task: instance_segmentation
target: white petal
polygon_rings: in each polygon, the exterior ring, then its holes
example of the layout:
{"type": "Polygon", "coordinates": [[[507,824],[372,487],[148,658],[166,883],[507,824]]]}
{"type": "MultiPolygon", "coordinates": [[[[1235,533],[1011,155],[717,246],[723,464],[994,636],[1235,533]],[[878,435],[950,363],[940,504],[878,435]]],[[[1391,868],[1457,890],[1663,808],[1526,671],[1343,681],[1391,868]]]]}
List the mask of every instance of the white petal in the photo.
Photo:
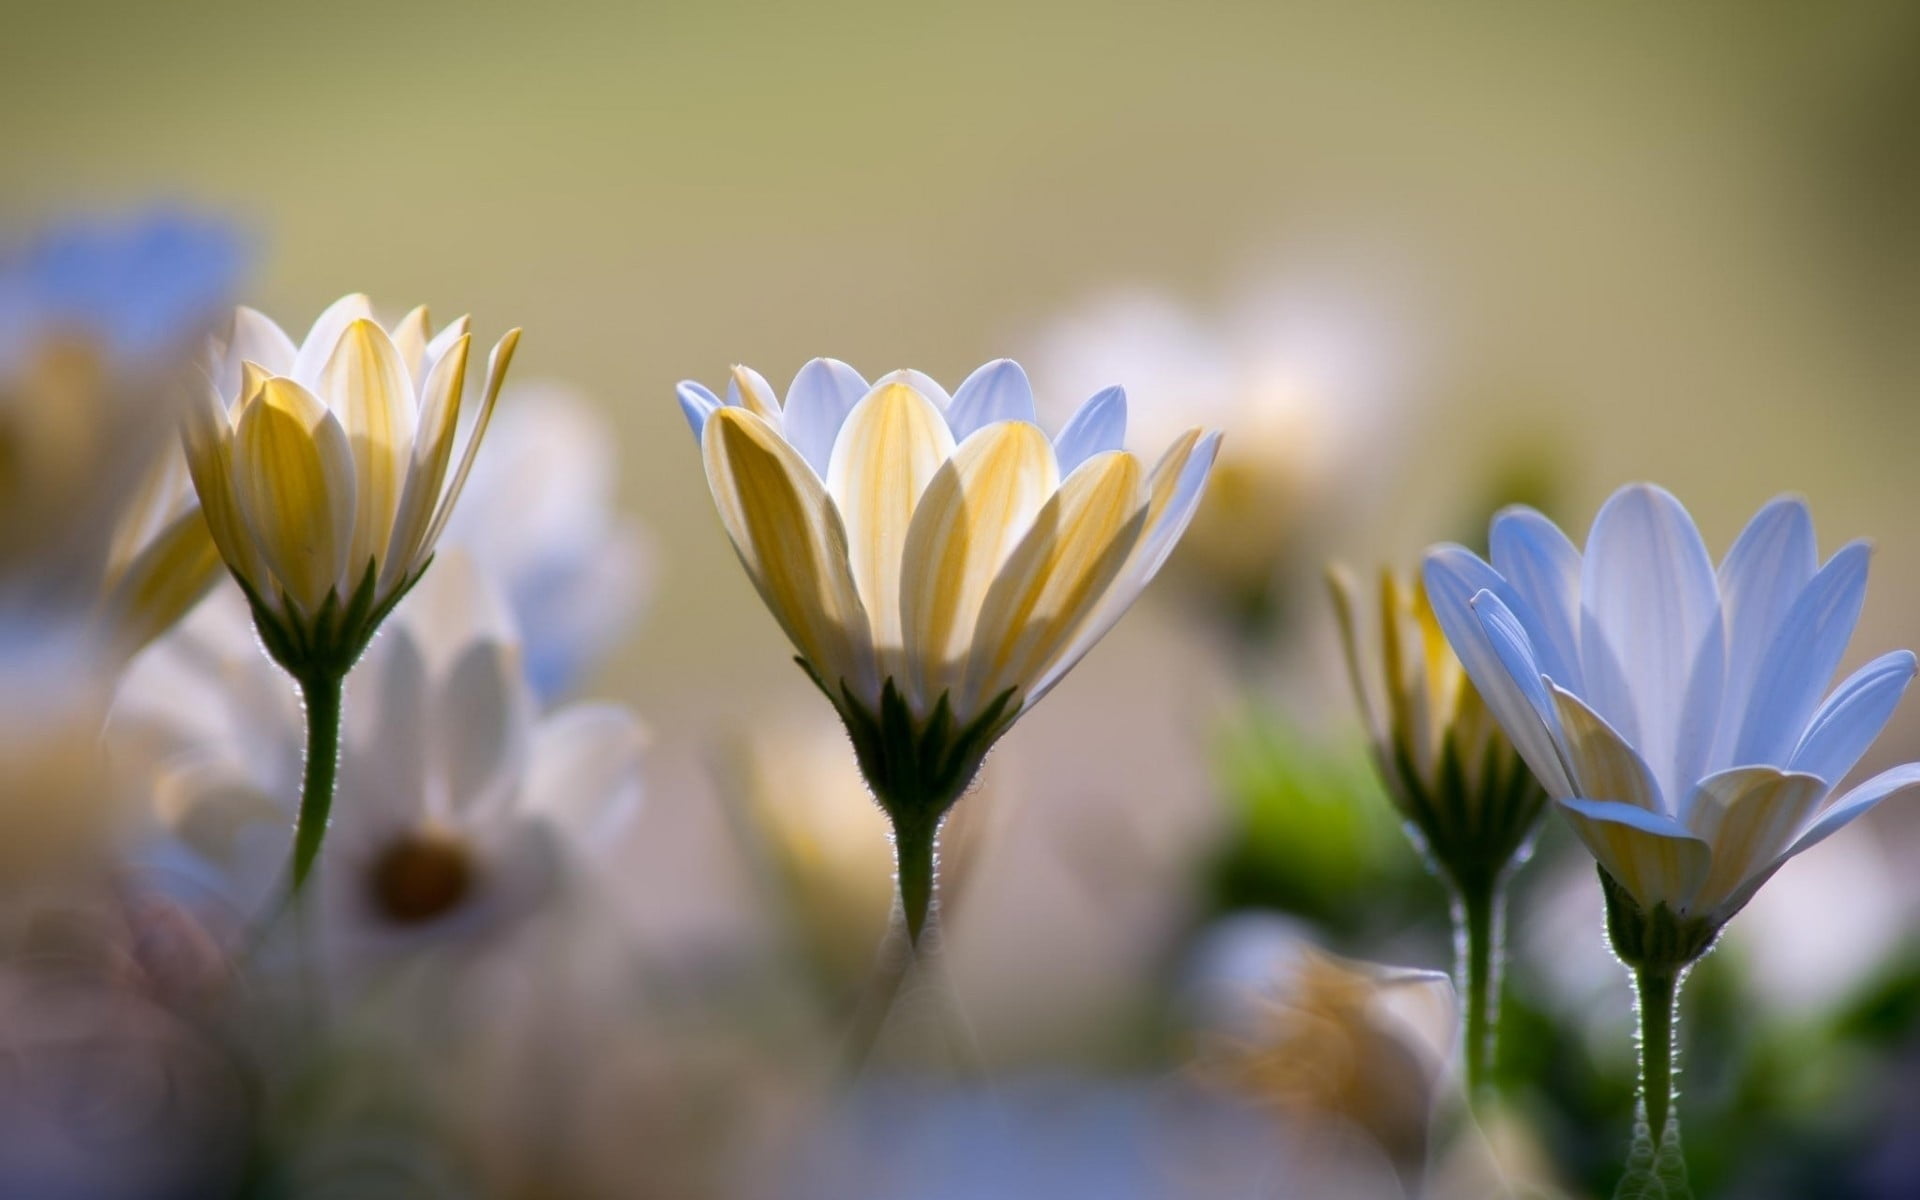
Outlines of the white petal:
{"type": "Polygon", "coordinates": [[[434,703],[434,775],[446,789],[442,801],[449,815],[488,811],[508,801],[524,769],[534,704],[522,677],[516,648],[493,641],[474,641],[458,656],[434,703]]]}
{"type": "MultiPolygon", "coordinates": [[[[1591,623],[1615,658],[1620,674],[1627,697],[1608,695],[1592,706],[1629,737],[1661,780],[1676,778],[1683,711],[1703,641],[1715,631],[1720,602],[1713,565],[1690,515],[1669,492],[1643,483],[1620,489],[1603,505],[1589,537],[1582,576],[1583,625],[1591,623]],[[1620,710],[1622,698],[1630,702],[1635,721],[1626,723],[1620,710]]],[[[1593,663],[1584,660],[1590,701],[1597,701],[1593,663]]],[[[1583,627],[1583,655],[1585,659],[1587,629],[1583,627]]]]}
{"type": "Polygon", "coordinates": [[[1538,698],[1528,696],[1541,688],[1536,658],[1530,671],[1523,668],[1518,678],[1509,668],[1475,610],[1475,598],[1485,593],[1497,599],[1511,613],[1515,604],[1524,604],[1502,578],[1470,551],[1459,545],[1439,545],[1428,552],[1423,565],[1423,579],[1436,619],[1488,707],[1544,787],[1557,797],[1575,794],[1549,731],[1541,719],[1538,698]]]}
{"type": "Polygon", "coordinates": [[[894,370],[882,377],[873,381],[870,390],[876,390],[887,384],[904,384],[918,392],[944,413],[952,404],[952,398],[943,386],[931,377],[920,371],[911,369],[894,370]]]}
{"type": "Polygon", "coordinates": [[[1888,653],[1864,665],[1840,685],[1815,714],[1790,761],[1790,769],[1819,776],[1830,786],[1837,785],[1851,770],[1887,724],[1916,671],[1916,658],[1910,651],[1901,650],[1888,653]]]}
{"type": "Polygon", "coordinates": [[[701,438],[707,418],[720,407],[722,402],[710,389],[694,381],[683,381],[676,386],[676,397],[697,443],[701,438]]]}
{"type": "Polygon", "coordinates": [[[1645,761],[1613,728],[1572,694],[1556,687],[1552,696],[1564,754],[1576,795],[1583,800],[1628,804],[1666,817],[1661,788],[1645,761]]]}
{"type": "Polygon", "coordinates": [[[526,808],[557,820],[565,830],[586,845],[605,839],[630,818],[643,798],[644,786],[641,769],[646,737],[640,722],[626,709],[613,704],[591,703],[569,706],[543,721],[535,728],[524,795],[526,808]]]}
{"type": "Polygon", "coordinates": [[[803,365],[790,385],[782,413],[783,431],[787,439],[822,479],[826,477],[835,440],[850,411],[870,390],[865,380],[849,364],[828,358],[816,358],[803,365]]]}
{"type": "Polygon", "coordinates": [[[996,421],[1017,420],[1032,423],[1037,421],[1032,390],[1028,377],[1018,363],[1010,359],[999,359],[988,363],[974,371],[958,388],[947,411],[948,424],[956,441],[963,440],[977,429],[996,421]]]}
{"type": "Polygon", "coordinates": [[[1765,766],[1736,768],[1709,776],[1695,788],[1689,804],[1688,828],[1711,845],[1712,864],[1695,902],[1700,909],[1717,910],[1720,918],[1731,916],[1734,909],[1721,907],[1742,891],[1748,881],[1768,868],[1829,790],[1818,777],[1765,766]]]}
{"type": "Polygon", "coordinates": [[[1726,714],[1720,725],[1712,760],[1716,764],[1731,762],[1759,667],[1788,612],[1819,567],[1813,524],[1805,503],[1796,497],[1782,497],[1761,508],[1741,533],[1718,570],[1728,649],[1725,691],[1726,714]]]}
{"type": "Polygon", "coordinates": [[[1080,406],[1055,439],[1055,450],[1062,472],[1069,473],[1087,458],[1095,454],[1123,448],[1127,422],[1127,403],[1124,388],[1110,387],[1095,394],[1080,406]]]}
{"type": "Polygon", "coordinates": [[[290,338],[272,320],[256,310],[242,306],[236,309],[220,363],[220,374],[216,382],[220,396],[230,406],[245,398],[241,395],[242,363],[252,362],[265,369],[269,374],[286,376],[291,374],[297,351],[290,338]]]}
{"type": "Polygon", "coordinates": [[[1865,542],[1853,542],[1835,554],[1800,594],[1783,619],[1757,670],[1733,758],[1734,765],[1784,763],[1799,743],[1851,639],[1864,600],[1870,550],[1865,542]]]}
{"type": "Polygon", "coordinates": [[[1812,848],[1885,800],[1897,795],[1920,793],[1920,764],[1908,764],[1893,768],[1864,782],[1834,803],[1783,853],[1766,868],[1750,877],[1721,907],[1723,911],[1736,911],[1747,903],[1755,892],[1790,859],[1812,848]]]}
{"type": "Polygon", "coordinates": [[[354,320],[373,318],[370,300],[363,294],[349,294],[336,301],[319,315],[296,353],[290,376],[310,391],[321,394],[320,376],[323,368],[332,355],[341,335],[354,320]]]}
{"type": "Polygon", "coordinates": [[[1579,648],[1581,554],[1554,524],[1534,509],[1516,506],[1499,512],[1491,524],[1489,541],[1491,564],[1526,604],[1531,620],[1527,627],[1543,672],[1577,695],[1583,693],[1579,648]]]}

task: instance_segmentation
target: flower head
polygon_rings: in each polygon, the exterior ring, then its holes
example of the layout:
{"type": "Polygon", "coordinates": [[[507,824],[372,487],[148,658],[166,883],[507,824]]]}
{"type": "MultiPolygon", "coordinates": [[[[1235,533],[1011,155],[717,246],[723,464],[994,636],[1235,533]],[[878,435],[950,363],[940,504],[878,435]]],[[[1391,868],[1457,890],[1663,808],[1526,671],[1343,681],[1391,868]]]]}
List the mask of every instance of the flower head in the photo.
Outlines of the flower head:
{"type": "MultiPolygon", "coordinates": [[[[1784,862],[1830,836],[1888,796],[1920,787],[1920,763],[1893,768],[1834,798],[1835,790],[1875,740],[1915,673],[1915,655],[1901,649],[1876,658],[1827,693],[1860,614],[1866,586],[1868,546],[1855,541],[1820,564],[1810,514],[1799,498],[1775,499],[1754,517],[1716,570],[1686,509],[1664,489],[1636,484],[1616,492],[1596,517],[1584,555],[1537,511],[1515,508],[1498,515],[1491,526],[1491,565],[1460,546],[1437,546],[1427,557],[1425,579],[1437,618],[1494,715],[1598,860],[1613,900],[1628,899],[1641,915],[1667,914],[1676,944],[1621,949],[1687,960],[1704,952],[1713,935],[1784,862]]],[[[1623,947],[1616,903],[1615,948],[1623,947]]]]}
{"type": "Polygon", "coordinates": [[[1540,787],[1499,727],[1446,641],[1423,586],[1388,569],[1381,571],[1377,615],[1364,605],[1352,575],[1337,566],[1328,573],[1349,671],[1388,793],[1439,867],[1450,873],[1473,871],[1498,873],[1520,852],[1544,808],[1540,787]]]}
{"type": "Polygon", "coordinates": [[[460,461],[449,477],[471,343],[465,316],[432,335],[426,308],[415,308],[390,330],[375,321],[366,296],[349,295],[327,308],[298,347],[266,316],[241,308],[219,350],[212,385],[190,409],[185,438],[188,463],[215,545],[251,601],[263,637],[284,666],[317,659],[336,671],[349,666],[385,613],[424,570],[472,466],[520,332],[510,330],[490,355],[485,391],[460,461]]]}
{"type": "Polygon", "coordinates": [[[1126,427],[1125,394],[1115,387],[1094,395],[1053,438],[1040,430],[1027,375],[1009,359],[978,368],[953,395],[919,372],[898,371],[870,384],[845,363],[818,358],[801,368],[782,403],[758,373],[736,367],[725,400],[695,382],[680,385],[679,401],[701,444],[712,495],[743,564],[807,669],[847,722],[865,776],[905,841],[930,845],[940,818],[969,783],[993,741],[1057,682],[1120,617],[1157,570],[1192,516],[1217,448],[1218,436],[1189,429],[1151,469],[1122,447],[1126,427]]]}
{"type": "Polygon", "coordinates": [[[172,431],[202,340],[228,302],[244,259],[236,236],[216,222],[156,211],[125,222],[63,225],[20,245],[0,245],[0,607],[10,620],[73,622],[76,613],[97,618],[89,637],[124,652],[171,624],[204,589],[217,565],[196,509],[179,500],[185,477],[172,431]]]}

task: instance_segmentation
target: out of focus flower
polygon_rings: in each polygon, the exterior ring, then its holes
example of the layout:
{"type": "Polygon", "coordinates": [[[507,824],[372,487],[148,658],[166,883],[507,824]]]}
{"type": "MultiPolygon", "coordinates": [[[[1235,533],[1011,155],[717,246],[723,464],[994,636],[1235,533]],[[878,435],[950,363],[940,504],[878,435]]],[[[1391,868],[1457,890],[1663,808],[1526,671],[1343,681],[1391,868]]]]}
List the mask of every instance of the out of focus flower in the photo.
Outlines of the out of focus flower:
{"type": "Polygon", "coordinates": [[[1387,792],[1418,834],[1421,847],[1444,872],[1500,874],[1522,850],[1543,809],[1544,794],[1501,730],[1447,644],[1421,583],[1404,581],[1389,569],[1381,573],[1377,615],[1363,606],[1356,582],[1338,567],[1329,575],[1348,666],[1387,792]]]}
{"type": "Polygon", "coordinates": [[[617,466],[614,443],[604,418],[572,392],[553,385],[522,385],[505,389],[492,434],[476,459],[471,484],[448,525],[441,544],[465,550],[504,591],[518,631],[528,677],[544,701],[565,695],[625,632],[649,589],[651,570],[647,541],[637,524],[613,512],[617,466]]]}
{"type": "MultiPolygon", "coordinates": [[[[450,552],[393,619],[347,687],[352,705],[344,733],[336,854],[329,856],[320,879],[328,942],[351,962],[500,927],[540,902],[567,863],[584,864],[619,831],[640,798],[640,727],[624,709],[579,703],[542,718],[523,675],[504,606],[466,558],[450,552]]],[[[284,839],[300,777],[300,715],[294,692],[248,638],[239,596],[223,590],[135,662],[118,698],[108,737],[123,774],[149,774],[164,837],[147,861],[180,891],[251,920],[263,917],[284,864],[284,839]]]]}
{"type": "MultiPolygon", "coordinates": [[[[803,949],[830,988],[855,987],[874,961],[874,949],[885,936],[894,899],[890,876],[893,857],[888,823],[847,751],[846,735],[830,721],[826,724],[756,725],[743,746],[739,799],[756,852],[766,857],[764,875],[780,889],[774,909],[787,919],[803,949]]],[[[950,912],[961,900],[996,810],[989,770],[966,804],[957,808],[943,827],[941,843],[943,901],[950,912]]]]}
{"type": "Polygon", "coordinates": [[[1417,1171],[1425,1161],[1429,1124],[1453,1038],[1455,1004],[1446,977],[1434,972],[1388,967],[1342,958],[1318,949],[1281,917],[1240,917],[1213,932],[1201,950],[1202,999],[1212,1031],[1199,1047],[1196,1067],[1203,1077],[1233,1090],[1297,1123],[1347,1125],[1366,1133],[1404,1173],[1417,1171]]]}
{"type": "Polygon", "coordinates": [[[184,433],[188,464],[214,544],[247,597],[264,647],[300,684],[307,714],[309,743],[292,855],[292,885],[297,891],[318,856],[334,794],[342,682],[390,610],[422,576],[472,467],[520,334],[511,330],[491,353],[484,393],[459,463],[448,481],[471,340],[465,316],[433,335],[425,306],[410,311],[390,332],[374,320],[365,295],[343,297],[323,313],[298,348],[271,320],[248,308],[238,310],[211,385],[189,409],[184,433]]]}
{"type": "Polygon", "coordinates": [[[1357,586],[1347,573],[1337,567],[1329,574],[1349,669],[1383,779],[1429,862],[1453,897],[1460,955],[1456,974],[1467,1012],[1464,1045],[1469,1086],[1478,1091],[1489,1079],[1503,954],[1506,878],[1532,837],[1544,807],[1544,792],[1493,719],[1443,635],[1421,584],[1404,582],[1391,570],[1382,570],[1377,620],[1363,621],[1357,586]],[[1370,625],[1378,636],[1361,633],[1370,625]]]}
{"type": "Polygon", "coordinates": [[[1855,541],[1819,565],[1810,514],[1798,498],[1778,499],[1759,511],[1716,572],[1689,514],[1669,493],[1638,484],[1618,491],[1596,518],[1585,557],[1548,521],[1530,510],[1508,510],[1491,527],[1492,566],[1456,545],[1429,554],[1425,579],[1441,624],[1489,706],[1614,883],[1645,911],[1661,908],[1713,930],[1730,918],[1784,862],[1830,836],[1889,796],[1920,787],[1920,765],[1897,766],[1830,800],[1885,725],[1915,672],[1914,654],[1901,649],[1876,658],[1826,694],[1857,621],[1865,593],[1869,547],[1855,541]]]}
{"type": "Polygon", "coordinates": [[[782,405],[763,377],[737,367],[725,402],[697,383],[681,384],[679,400],[702,445],[711,491],[743,564],[808,670],[847,723],[864,774],[894,824],[907,927],[917,941],[931,902],[933,847],[939,821],[971,780],[992,743],[1051,688],[1122,615],[1169,554],[1199,501],[1219,440],[1195,428],[1180,436],[1151,471],[1124,449],[1125,397],[1117,388],[1093,396],[1053,439],[1039,428],[1026,373],[1006,359],[974,371],[953,396],[919,372],[898,371],[871,385],[845,364],[819,358],[801,368],[782,405]]]}
{"type": "Polygon", "coordinates": [[[1032,362],[1045,390],[1073,396],[1125,378],[1135,426],[1153,442],[1197,422],[1227,433],[1207,495],[1170,568],[1237,619],[1257,624],[1271,616],[1275,583],[1317,523],[1375,490],[1389,462],[1394,401],[1404,348],[1382,315],[1357,302],[1351,288],[1320,279],[1252,290],[1217,319],[1209,319],[1152,290],[1127,290],[1099,297],[1062,319],[1039,340],[1032,362]]]}
{"type": "Polygon", "coordinates": [[[1439,621],[1489,707],[1599,863],[1613,947],[1637,978],[1641,1027],[1641,1105],[1629,1179],[1685,1183],[1672,1107],[1672,1023],[1679,980],[1724,925],[1787,860],[1824,840],[1891,795],[1920,789],[1920,763],[1893,768],[1831,799],[1883,728],[1916,671],[1915,655],[1899,650],[1873,660],[1826,694],[1862,609],[1869,547],[1853,542],[1820,566],[1810,514],[1802,500],[1784,497],[1762,508],[1716,570],[1690,517],[1674,496],[1646,484],[1616,491],[1596,517],[1584,557],[1549,520],[1527,509],[1497,515],[1490,532],[1491,566],[1459,545],[1429,552],[1425,579],[1439,621]]]}
{"type": "Polygon", "coordinates": [[[194,581],[204,579],[204,531],[197,517],[172,511],[153,497],[167,462],[179,458],[172,424],[187,393],[192,363],[238,278],[242,257],[236,239],[224,226],[158,212],[120,225],[75,225],[56,229],[27,244],[0,248],[0,617],[12,624],[51,621],[74,626],[83,614],[100,613],[102,625],[90,634],[101,643],[137,644],[173,621],[190,601],[194,581]]]}

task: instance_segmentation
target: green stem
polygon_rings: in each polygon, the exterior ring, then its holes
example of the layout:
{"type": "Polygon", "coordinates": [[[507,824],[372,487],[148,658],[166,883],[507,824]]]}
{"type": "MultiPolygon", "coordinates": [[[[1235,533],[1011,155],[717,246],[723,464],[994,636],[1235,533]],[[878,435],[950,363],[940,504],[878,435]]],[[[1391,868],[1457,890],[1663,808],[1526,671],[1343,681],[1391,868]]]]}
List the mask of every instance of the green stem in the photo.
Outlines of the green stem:
{"type": "Polygon", "coordinates": [[[939,819],[924,821],[916,818],[898,819],[895,825],[895,844],[899,893],[909,942],[916,947],[920,945],[924,933],[935,912],[935,851],[939,819]]]}
{"type": "Polygon", "coordinates": [[[1678,987],[1678,970],[1666,967],[1643,967],[1636,973],[1640,1030],[1640,1103],[1655,1147],[1663,1146],[1671,1138],[1677,1142],[1677,1125],[1673,1116],[1673,1020],[1678,987]]]}
{"type": "Polygon", "coordinates": [[[1495,1049],[1495,1030],[1497,1025],[1504,925],[1504,889],[1497,877],[1463,883],[1457,889],[1457,975],[1464,999],[1463,1051],[1468,1095],[1476,1100],[1491,1086],[1495,1049]]]}
{"type": "Polygon", "coordinates": [[[326,832],[338,774],[344,673],[319,672],[299,678],[306,711],[307,745],[303,781],[292,860],[292,892],[297,895],[318,856],[326,832]]]}

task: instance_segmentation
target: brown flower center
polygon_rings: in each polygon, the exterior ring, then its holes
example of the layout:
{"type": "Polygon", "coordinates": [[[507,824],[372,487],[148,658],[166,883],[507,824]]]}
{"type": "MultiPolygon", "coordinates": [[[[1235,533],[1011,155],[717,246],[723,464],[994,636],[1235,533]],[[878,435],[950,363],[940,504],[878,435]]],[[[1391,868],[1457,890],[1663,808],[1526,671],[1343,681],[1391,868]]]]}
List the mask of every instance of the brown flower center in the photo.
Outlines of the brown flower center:
{"type": "Polygon", "coordinates": [[[417,924],[430,921],[455,909],[471,892],[475,874],[471,855],[461,840],[429,830],[409,833],[386,847],[375,860],[368,880],[371,897],[378,912],[397,924],[417,924]]]}

